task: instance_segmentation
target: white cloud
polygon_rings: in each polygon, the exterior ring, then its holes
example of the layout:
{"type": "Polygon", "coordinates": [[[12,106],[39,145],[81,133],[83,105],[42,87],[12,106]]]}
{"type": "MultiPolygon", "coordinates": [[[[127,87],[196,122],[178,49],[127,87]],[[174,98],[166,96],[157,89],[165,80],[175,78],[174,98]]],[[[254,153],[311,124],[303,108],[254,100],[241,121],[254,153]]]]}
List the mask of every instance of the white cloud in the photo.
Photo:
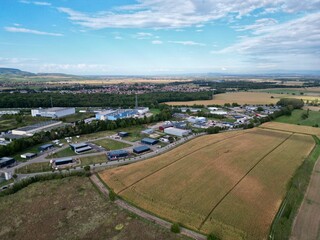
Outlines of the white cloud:
{"type": "Polygon", "coordinates": [[[48,2],[37,1],[33,1],[21,0],[20,3],[27,4],[32,4],[42,6],[51,6],[52,4],[48,2]]]}
{"type": "Polygon", "coordinates": [[[4,29],[9,32],[23,33],[27,33],[39,35],[57,36],[63,36],[63,34],[57,33],[53,33],[41,31],[30,29],[18,27],[5,27],[4,29]]]}
{"type": "Polygon", "coordinates": [[[276,19],[270,18],[263,18],[256,20],[254,24],[242,26],[240,26],[232,27],[236,29],[236,31],[242,31],[253,30],[257,31],[266,27],[271,26],[278,24],[278,21],[276,19]]]}
{"type": "Polygon", "coordinates": [[[320,16],[318,13],[314,13],[283,23],[276,23],[261,27],[250,27],[246,26],[245,28],[250,29],[253,34],[254,35],[244,36],[236,43],[221,50],[211,52],[214,54],[227,54],[235,56],[243,56],[250,62],[255,64],[261,68],[268,68],[295,69],[320,69],[320,16]]]}
{"type": "Polygon", "coordinates": [[[206,46],[206,44],[192,41],[167,41],[170,43],[178,44],[188,46],[206,46]]]}
{"type": "Polygon", "coordinates": [[[123,37],[119,36],[115,36],[114,39],[119,40],[123,40],[123,37]]]}
{"type": "Polygon", "coordinates": [[[40,2],[37,1],[33,2],[33,4],[43,6],[51,6],[52,4],[48,2],[40,2]]]}
{"type": "Polygon", "coordinates": [[[210,0],[174,0],[139,0],[137,4],[127,5],[117,8],[112,11],[92,13],[88,14],[68,8],[57,8],[61,12],[67,14],[69,19],[76,24],[93,29],[114,28],[181,28],[191,26],[201,26],[208,22],[226,17],[231,14],[240,18],[251,13],[256,10],[261,9],[274,9],[271,11],[288,12],[286,13],[297,12],[301,12],[311,10],[320,9],[320,0],[310,0],[306,1],[296,0],[210,0]]]}
{"type": "Polygon", "coordinates": [[[158,45],[163,44],[163,41],[159,40],[154,40],[150,43],[158,45]]]}

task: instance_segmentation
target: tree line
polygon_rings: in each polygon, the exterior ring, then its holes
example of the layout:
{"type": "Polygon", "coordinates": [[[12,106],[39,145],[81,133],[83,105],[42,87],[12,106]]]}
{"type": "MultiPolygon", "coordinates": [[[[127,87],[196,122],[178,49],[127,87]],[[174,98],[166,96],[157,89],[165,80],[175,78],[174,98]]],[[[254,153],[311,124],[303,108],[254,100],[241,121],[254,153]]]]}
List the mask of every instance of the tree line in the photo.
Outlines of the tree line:
{"type": "MultiPolygon", "coordinates": [[[[135,107],[135,95],[104,94],[100,93],[90,94],[54,93],[31,93],[27,94],[19,93],[0,93],[0,106],[3,108],[24,108],[47,107],[51,107],[51,99],[52,97],[54,107],[135,107]]],[[[201,92],[194,92],[190,93],[182,92],[158,92],[142,94],[138,95],[138,101],[140,106],[157,107],[161,103],[169,101],[183,101],[204,100],[208,100],[212,99],[212,92],[208,91],[201,92]]]]}

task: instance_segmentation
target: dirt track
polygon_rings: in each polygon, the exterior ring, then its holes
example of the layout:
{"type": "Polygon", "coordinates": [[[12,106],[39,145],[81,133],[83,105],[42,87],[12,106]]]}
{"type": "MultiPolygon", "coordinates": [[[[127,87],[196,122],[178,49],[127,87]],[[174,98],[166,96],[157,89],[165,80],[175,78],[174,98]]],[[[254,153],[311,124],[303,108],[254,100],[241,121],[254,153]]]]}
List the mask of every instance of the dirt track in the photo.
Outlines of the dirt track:
{"type": "Polygon", "coordinates": [[[313,240],[320,239],[320,160],[319,158],[313,170],[313,171],[308,189],[298,213],[295,220],[293,224],[292,233],[290,239],[293,240],[313,240]]]}
{"type": "MultiPolygon", "coordinates": [[[[171,225],[172,224],[168,222],[155,216],[145,212],[131,205],[120,199],[117,199],[115,202],[117,205],[141,217],[159,225],[165,228],[166,228],[170,229],[171,225]]],[[[109,197],[109,192],[108,190],[98,178],[94,173],[90,178],[91,180],[106,197],[109,197]]],[[[201,234],[195,232],[188,229],[182,228],[181,229],[181,234],[197,240],[204,240],[207,238],[201,234]]]]}

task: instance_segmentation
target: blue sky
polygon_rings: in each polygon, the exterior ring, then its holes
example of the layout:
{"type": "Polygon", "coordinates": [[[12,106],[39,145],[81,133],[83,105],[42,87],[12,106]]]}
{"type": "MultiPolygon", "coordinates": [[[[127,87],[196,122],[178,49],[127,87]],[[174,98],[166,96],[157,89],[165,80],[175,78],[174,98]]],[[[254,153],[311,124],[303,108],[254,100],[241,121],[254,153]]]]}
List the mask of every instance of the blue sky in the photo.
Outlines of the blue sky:
{"type": "Polygon", "coordinates": [[[0,67],[13,67],[34,72],[59,72],[77,74],[168,74],[217,72],[234,73],[257,73],[311,71],[320,71],[320,0],[263,0],[139,0],[135,1],[123,0],[50,0],[46,1],[16,0],[0,0],[0,67]]]}

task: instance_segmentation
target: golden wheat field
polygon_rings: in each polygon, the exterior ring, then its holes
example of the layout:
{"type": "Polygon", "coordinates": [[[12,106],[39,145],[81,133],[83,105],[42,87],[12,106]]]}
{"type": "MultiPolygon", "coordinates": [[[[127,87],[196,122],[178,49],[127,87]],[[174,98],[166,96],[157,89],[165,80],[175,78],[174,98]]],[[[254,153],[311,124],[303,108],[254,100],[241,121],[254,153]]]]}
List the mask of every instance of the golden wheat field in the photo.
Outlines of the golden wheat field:
{"type": "Polygon", "coordinates": [[[209,135],[197,138],[164,154],[148,160],[133,164],[103,171],[100,176],[116,193],[126,200],[169,221],[178,222],[189,228],[206,234],[213,231],[223,239],[260,239],[267,238],[268,230],[286,192],[286,185],[296,169],[311,151],[314,145],[312,136],[296,134],[280,131],[261,129],[258,128],[244,131],[223,133],[216,135],[209,135]]]}
{"type": "Polygon", "coordinates": [[[271,129],[284,131],[298,133],[312,135],[320,136],[320,128],[307,126],[297,125],[289,124],[285,123],[273,122],[268,122],[261,125],[260,128],[271,129]]]}
{"type": "Polygon", "coordinates": [[[237,103],[242,105],[245,104],[259,105],[270,104],[274,104],[278,102],[280,98],[290,97],[290,95],[279,94],[275,94],[260,92],[235,92],[233,93],[227,93],[214,95],[212,100],[200,100],[196,101],[178,102],[166,102],[167,105],[174,105],[172,106],[181,105],[186,105],[191,106],[195,104],[200,105],[223,105],[226,103],[237,103]]]}

